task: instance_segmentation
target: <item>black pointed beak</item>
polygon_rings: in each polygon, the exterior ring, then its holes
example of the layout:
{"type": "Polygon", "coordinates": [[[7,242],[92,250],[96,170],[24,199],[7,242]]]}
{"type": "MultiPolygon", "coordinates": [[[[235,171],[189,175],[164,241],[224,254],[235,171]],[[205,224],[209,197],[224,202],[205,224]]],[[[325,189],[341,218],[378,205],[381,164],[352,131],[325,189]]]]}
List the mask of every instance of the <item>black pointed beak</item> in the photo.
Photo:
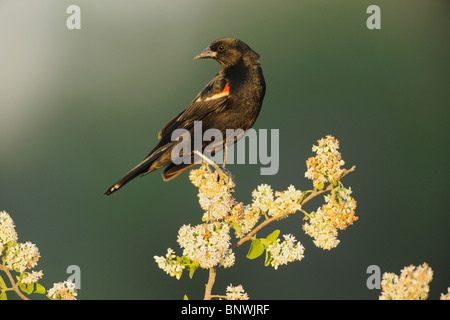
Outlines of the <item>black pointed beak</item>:
{"type": "Polygon", "coordinates": [[[202,51],[201,53],[194,57],[194,59],[207,59],[205,58],[215,59],[217,54],[217,53],[213,51],[212,52],[208,46],[207,48],[202,51]]]}

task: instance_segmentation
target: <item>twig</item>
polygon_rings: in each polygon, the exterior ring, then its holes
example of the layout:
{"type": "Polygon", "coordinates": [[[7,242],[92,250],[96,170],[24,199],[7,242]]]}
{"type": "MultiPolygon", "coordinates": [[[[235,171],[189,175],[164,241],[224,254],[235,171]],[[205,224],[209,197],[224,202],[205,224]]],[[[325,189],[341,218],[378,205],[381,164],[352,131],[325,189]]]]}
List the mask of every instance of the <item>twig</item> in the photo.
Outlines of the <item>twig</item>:
{"type": "Polygon", "coordinates": [[[13,278],[11,274],[7,268],[5,266],[1,265],[0,266],[0,270],[4,271],[7,275],[9,279],[12,286],[10,289],[14,290],[19,296],[21,299],[25,300],[29,300],[20,290],[16,283],[15,283],[13,278]]]}
{"type": "Polygon", "coordinates": [[[210,299],[214,296],[211,295],[211,291],[215,281],[216,273],[216,267],[213,267],[209,269],[209,276],[207,284],[205,286],[205,291],[204,300],[212,300],[210,299]]]}

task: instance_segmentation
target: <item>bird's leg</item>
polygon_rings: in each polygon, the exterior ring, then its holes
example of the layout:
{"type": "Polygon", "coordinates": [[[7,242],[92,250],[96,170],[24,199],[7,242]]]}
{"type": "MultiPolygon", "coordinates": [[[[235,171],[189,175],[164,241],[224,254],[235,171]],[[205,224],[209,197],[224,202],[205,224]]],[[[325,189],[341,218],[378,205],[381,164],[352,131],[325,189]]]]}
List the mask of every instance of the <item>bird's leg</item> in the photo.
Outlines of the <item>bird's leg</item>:
{"type": "Polygon", "coordinates": [[[202,158],[203,159],[201,160],[209,165],[213,166],[216,170],[220,170],[217,164],[213,161],[207,157],[197,150],[194,150],[194,153],[202,158]]]}
{"type": "Polygon", "coordinates": [[[223,151],[223,163],[221,169],[222,172],[226,175],[229,180],[232,180],[232,177],[230,171],[225,168],[227,157],[227,144],[225,140],[223,151]]]}
{"type": "Polygon", "coordinates": [[[213,161],[207,157],[197,150],[194,150],[194,153],[201,157],[207,164],[212,166],[216,171],[220,172],[226,176],[227,178],[231,180],[232,178],[231,173],[226,169],[219,166],[213,161]]]}
{"type": "Polygon", "coordinates": [[[222,167],[225,168],[227,156],[227,145],[226,141],[225,141],[223,149],[224,150],[223,153],[223,163],[222,167]]]}

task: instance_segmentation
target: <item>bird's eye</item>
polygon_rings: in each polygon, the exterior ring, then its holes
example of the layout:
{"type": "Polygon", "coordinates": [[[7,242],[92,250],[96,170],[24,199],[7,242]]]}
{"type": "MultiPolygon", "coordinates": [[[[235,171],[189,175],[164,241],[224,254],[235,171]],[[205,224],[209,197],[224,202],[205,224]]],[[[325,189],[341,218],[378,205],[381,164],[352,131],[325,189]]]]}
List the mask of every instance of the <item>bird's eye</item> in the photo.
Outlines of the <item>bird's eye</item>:
{"type": "Polygon", "coordinates": [[[218,51],[221,52],[225,50],[225,46],[223,45],[219,45],[218,47],[218,51]]]}

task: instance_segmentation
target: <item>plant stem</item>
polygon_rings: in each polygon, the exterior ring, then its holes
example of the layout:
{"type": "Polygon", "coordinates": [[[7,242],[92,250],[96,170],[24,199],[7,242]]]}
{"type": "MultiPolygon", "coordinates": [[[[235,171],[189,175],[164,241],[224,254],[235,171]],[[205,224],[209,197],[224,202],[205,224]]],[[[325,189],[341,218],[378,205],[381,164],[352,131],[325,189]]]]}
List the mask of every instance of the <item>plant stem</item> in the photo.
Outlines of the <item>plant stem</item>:
{"type": "Polygon", "coordinates": [[[212,300],[210,299],[214,296],[211,295],[211,291],[215,281],[216,273],[216,267],[213,267],[209,269],[209,276],[207,284],[205,286],[205,291],[204,300],[212,300]]]}
{"type": "Polygon", "coordinates": [[[225,295],[211,295],[211,298],[226,299],[227,299],[227,296],[225,295]]]}
{"type": "Polygon", "coordinates": [[[0,266],[0,270],[4,271],[7,275],[11,283],[12,287],[8,289],[10,289],[14,290],[19,296],[21,299],[25,300],[29,300],[20,290],[16,283],[15,283],[13,278],[11,274],[7,268],[5,266],[1,265],[0,266]]]}

